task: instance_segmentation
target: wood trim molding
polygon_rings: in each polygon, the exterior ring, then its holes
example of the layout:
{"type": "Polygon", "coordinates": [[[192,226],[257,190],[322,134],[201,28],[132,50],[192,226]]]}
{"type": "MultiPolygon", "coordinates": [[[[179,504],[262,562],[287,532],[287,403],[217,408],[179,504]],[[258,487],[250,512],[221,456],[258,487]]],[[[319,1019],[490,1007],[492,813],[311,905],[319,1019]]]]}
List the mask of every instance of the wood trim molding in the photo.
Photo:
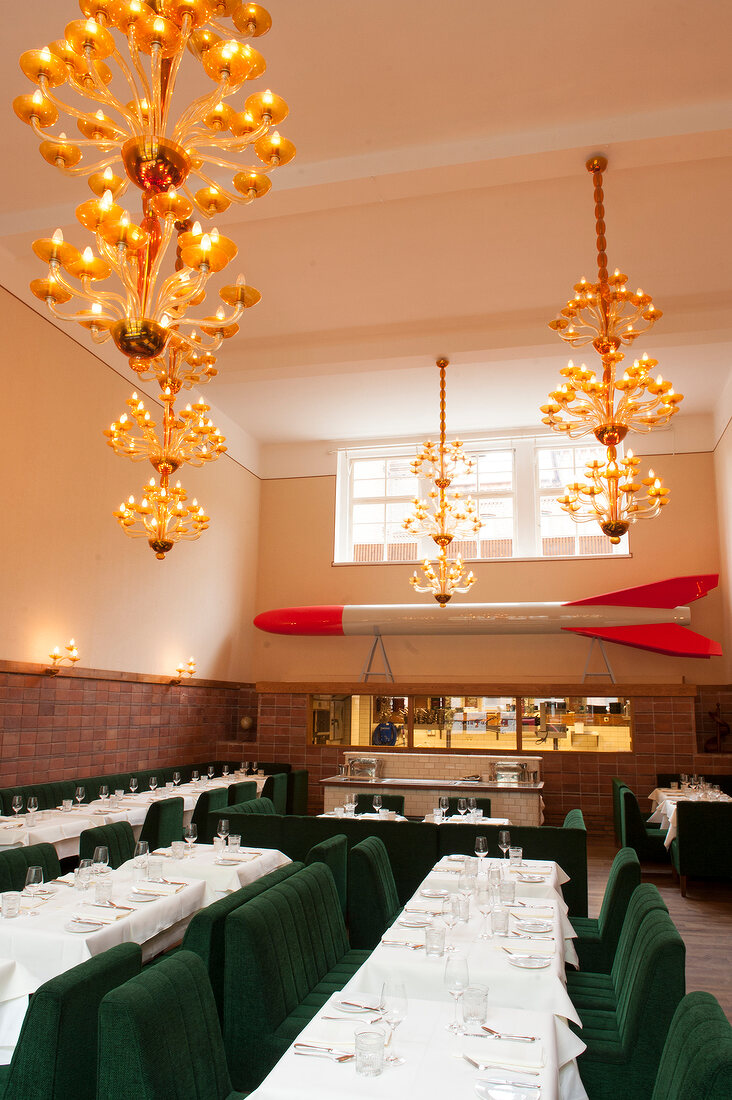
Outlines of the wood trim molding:
{"type": "Polygon", "coordinates": [[[311,694],[316,693],[366,695],[488,695],[517,696],[558,695],[562,696],[619,695],[630,697],[696,697],[699,687],[691,684],[629,684],[602,682],[569,683],[539,682],[500,683],[388,682],[307,682],[299,681],[287,682],[261,681],[254,684],[257,694],[311,694]]]}

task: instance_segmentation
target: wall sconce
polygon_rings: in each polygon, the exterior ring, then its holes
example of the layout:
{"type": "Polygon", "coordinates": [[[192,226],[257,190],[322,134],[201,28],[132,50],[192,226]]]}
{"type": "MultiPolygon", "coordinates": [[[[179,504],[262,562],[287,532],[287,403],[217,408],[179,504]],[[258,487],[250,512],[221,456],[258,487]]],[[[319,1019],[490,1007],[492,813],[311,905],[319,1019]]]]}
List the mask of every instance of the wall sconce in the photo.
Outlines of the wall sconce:
{"type": "Polygon", "coordinates": [[[180,685],[184,676],[193,677],[196,672],[195,657],[190,657],[187,662],[183,663],[176,667],[177,677],[170,679],[170,685],[180,685]]]}
{"type": "Polygon", "coordinates": [[[80,657],[73,637],[65,648],[67,652],[62,654],[58,646],[55,646],[49,656],[53,664],[45,669],[47,675],[57,675],[63,662],[67,660],[71,666],[79,661],[80,657]]]}

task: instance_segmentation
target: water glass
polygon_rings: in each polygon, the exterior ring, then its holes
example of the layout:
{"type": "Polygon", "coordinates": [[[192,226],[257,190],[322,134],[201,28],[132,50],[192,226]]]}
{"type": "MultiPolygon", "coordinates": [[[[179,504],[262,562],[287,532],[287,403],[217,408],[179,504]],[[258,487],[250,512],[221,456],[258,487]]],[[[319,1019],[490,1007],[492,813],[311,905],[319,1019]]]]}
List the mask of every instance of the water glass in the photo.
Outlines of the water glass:
{"type": "Polygon", "coordinates": [[[488,987],[476,985],[467,987],[463,995],[462,1004],[463,1021],[467,1025],[481,1025],[485,1022],[487,1010],[488,987]]]}
{"type": "Polygon", "coordinates": [[[113,884],[110,878],[97,879],[95,886],[95,904],[106,906],[110,904],[112,896],[112,888],[113,884]]]}
{"type": "Polygon", "coordinates": [[[182,841],[173,841],[171,844],[172,855],[174,859],[181,860],[185,858],[186,852],[186,846],[185,842],[181,840],[182,841]]]}
{"type": "Polygon", "coordinates": [[[115,797],[119,803],[123,799],[125,792],[123,788],[116,788],[114,792],[115,797]]]}
{"type": "Polygon", "coordinates": [[[228,839],[228,851],[233,854],[239,854],[241,843],[241,836],[236,834],[229,834],[228,839]]]}
{"type": "Polygon", "coordinates": [[[135,877],[139,880],[147,877],[147,868],[149,856],[149,843],[146,841],[138,841],[136,844],[133,859],[134,866],[136,872],[135,877]]]}
{"type": "Polygon", "coordinates": [[[482,808],[476,808],[473,815],[476,823],[480,822],[483,818],[484,812],[482,808]]]}
{"type": "Polygon", "coordinates": [[[516,887],[514,882],[501,882],[499,886],[499,896],[501,904],[505,906],[514,904],[516,887]]]}
{"type": "Polygon", "coordinates": [[[501,905],[493,907],[491,918],[492,922],[493,935],[504,937],[508,935],[508,929],[509,913],[508,909],[501,905]]]}
{"type": "Polygon", "coordinates": [[[172,781],[173,780],[169,781],[166,781],[165,785],[165,789],[169,791],[173,790],[174,785],[172,781]]]}
{"type": "Polygon", "coordinates": [[[259,768],[258,770],[257,768],[257,775],[258,777],[262,777],[266,774],[265,773],[263,768],[259,768]]]}
{"type": "Polygon", "coordinates": [[[27,812],[26,817],[25,824],[28,829],[36,825],[36,812],[29,809],[27,812]]]}
{"type": "Polygon", "coordinates": [[[225,838],[220,836],[215,836],[213,839],[213,850],[215,855],[220,855],[224,853],[225,847],[225,838]]]}
{"type": "Polygon", "coordinates": [[[509,850],[509,858],[510,866],[519,867],[522,865],[522,847],[511,847],[509,850]]]}
{"type": "Polygon", "coordinates": [[[471,877],[477,876],[479,868],[479,860],[477,856],[472,856],[466,855],[464,859],[464,865],[463,863],[464,873],[471,877]]]}
{"type": "Polygon", "coordinates": [[[336,818],[342,818],[344,815],[344,806],[337,806],[333,808],[333,813],[336,818]]]}
{"type": "Polygon", "coordinates": [[[21,897],[20,892],[14,891],[7,891],[2,894],[1,907],[2,917],[6,919],[10,919],[18,917],[20,913],[21,897]]]}
{"type": "Polygon", "coordinates": [[[382,1029],[375,1028],[366,1030],[355,1031],[355,1063],[356,1073],[361,1076],[368,1077],[380,1076],[383,1071],[385,1048],[385,1034],[382,1029]]]}
{"type": "Polygon", "coordinates": [[[160,857],[151,857],[148,858],[148,879],[154,882],[162,880],[163,876],[163,859],[160,857]]]}
{"type": "Polygon", "coordinates": [[[64,812],[71,812],[73,804],[73,799],[63,799],[62,804],[62,808],[64,812]]]}
{"type": "Polygon", "coordinates": [[[425,929],[425,951],[427,957],[443,957],[445,952],[445,929],[432,926],[425,929]]]}

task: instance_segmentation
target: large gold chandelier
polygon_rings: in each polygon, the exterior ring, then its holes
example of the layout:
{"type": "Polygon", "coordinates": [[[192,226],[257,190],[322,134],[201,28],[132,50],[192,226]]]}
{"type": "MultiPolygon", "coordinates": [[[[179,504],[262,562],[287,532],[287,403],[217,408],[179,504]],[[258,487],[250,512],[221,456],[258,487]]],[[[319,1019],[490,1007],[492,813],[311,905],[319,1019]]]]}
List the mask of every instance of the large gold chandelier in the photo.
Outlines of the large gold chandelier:
{"type": "Polygon", "coordinates": [[[446,368],[450,361],[439,357],[437,364],[440,374],[440,443],[425,442],[423,450],[410,465],[415,476],[420,474],[432,481],[435,487],[429,492],[429,501],[414,499],[414,513],[403,522],[403,527],[413,535],[431,537],[439,549],[435,561],[424,559],[422,566],[423,581],[415,571],[409,582],[418,593],[432,593],[440,606],[444,607],[455,593],[466,593],[472,586],[476,579],[472,571],[466,575],[462,557],[448,559],[448,548],[455,537],[475,535],[482,526],[474,502],[469,498],[462,500],[460,493],[454,491],[448,495],[448,489],[457,473],[473,471],[474,462],[464,454],[462,441],[446,442],[446,368]]]}
{"type": "Polygon", "coordinates": [[[224,340],[236,335],[242,315],[262,297],[240,275],[219,290],[221,305],[207,316],[188,316],[205,301],[210,276],[223,271],[237,254],[237,246],[214,226],[206,231],[192,213],[212,220],[234,203],[250,203],[266,194],[271,185],[267,172],[289,162],[296,148],[274,128],[288,115],[285,100],[268,90],[252,93],[235,105],[226,101],[265,70],[265,59],[249,42],[270,30],[271,16],[261,5],[233,0],[79,0],[83,18],[68,23],[63,38],[22,54],[20,67],[37,89],[14,99],[14,111],[41,138],[40,155],[67,176],[86,178],[93,196],[76,209],[77,220],[93,234],[96,248],[79,251],[60,231],[33,243],[35,254],[48,265],[47,275],[31,282],[31,290],[58,319],[80,323],[99,344],[111,338],[142,380],[157,380],[161,390],[162,420],[159,430],[135,394],[129,409],[105,434],[116,453],[149,460],[157,472],[138,503],[133,496],[114,513],[126,534],[146,537],[159,559],[179,540],[196,538],[209,525],[204,510],[170,479],[183,463],[199,465],[225,453],[224,439],[207,417],[209,407],[199,400],[175,412],[179,391],[208,382],[216,373],[216,354],[224,340]],[[194,56],[213,86],[173,114],[172,103],[186,50],[194,56]],[[138,189],[139,212],[133,217],[122,201],[131,183],[138,189]],[[82,135],[73,141],[65,131],[50,133],[62,114],[82,135]],[[66,103],[57,93],[65,84],[79,103],[66,103]],[[257,160],[245,164],[240,156],[252,149],[257,160]],[[108,278],[115,278],[117,289],[101,289],[108,278]]]}
{"type": "Polygon", "coordinates": [[[549,394],[549,402],[541,407],[543,423],[571,438],[592,433],[607,450],[606,462],[592,461],[586,468],[587,481],[570,484],[557,502],[576,522],[595,521],[615,545],[638,518],[653,518],[668,501],[669,491],[652,471],[641,481],[636,480],[639,461],[630,450],[621,459],[617,450],[629,431],[646,432],[668,423],[683,399],[662,376],[652,377],[657,361],[645,355],[619,373],[619,366],[625,357],[620,346],[631,346],[640,334],[649,330],[662,314],[643,290],[628,291],[627,276],[617,269],[609,276],[606,251],[603,173],[607,167],[606,157],[594,156],[585,165],[593,175],[596,224],[598,281],[590,284],[584,278],[574,286],[574,295],[549,326],[566,342],[576,348],[591,343],[603,363],[601,376],[584,364],[576,367],[572,361],[559,373],[567,380],[549,394]]]}

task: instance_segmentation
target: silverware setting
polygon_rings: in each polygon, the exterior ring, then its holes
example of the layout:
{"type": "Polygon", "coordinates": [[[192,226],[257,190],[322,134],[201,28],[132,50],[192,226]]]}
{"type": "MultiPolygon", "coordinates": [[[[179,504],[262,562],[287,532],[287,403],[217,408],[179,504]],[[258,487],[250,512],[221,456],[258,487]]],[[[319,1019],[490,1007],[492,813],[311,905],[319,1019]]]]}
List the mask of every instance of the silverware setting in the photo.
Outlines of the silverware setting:
{"type": "Polygon", "coordinates": [[[50,880],[49,884],[58,884],[63,885],[69,887],[73,889],[74,887],[74,883],[67,881],[63,879],[54,879],[50,880]]]}
{"type": "Polygon", "coordinates": [[[538,1037],[521,1035],[508,1033],[502,1033],[491,1028],[486,1025],[481,1025],[483,1031],[492,1037],[503,1040],[525,1042],[534,1042],[538,1040],[538,1037]]]}
{"type": "Polygon", "coordinates": [[[366,1012],[379,1012],[381,1006],[374,1006],[365,1004],[361,1002],[352,1002],[343,1000],[338,1003],[346,1006],[360,1009],[366,1012]]]}
{"type": "MultiPolygon", "coordinates": [[[[478,1062],[467,1054],[462,1054],[463,1059],[480,1071],[487,1071],[492,1069],[505,1070],[505,1066],[498,1063],[483,1062],[483,1061],[478,1062]]],[[[499,1082],[527,1088],[537,1089],[540,1087],[531,1083],[517,1080],[507,1081],[499,1082]]],[[[527,1069],[521,1069],[517,1072],[531,1076],[538,1077],[542,1074],[538,1071],[527,1069]]]]}
{"type": "Polygon", "coordinates": [[[337,1062],[343,1062],[355,1059],[355,1053],[345,1051],[332,1047],[320,1046],[316,1044],[300,1043],[294,1044],[294,1053],[298,1055],[320,1057],[324,1057],[337,1062]]]}
{"type": "Polygon", "coordinates": [[[552,961],[553,956],[534,954],[518,953],[502,945],[502,949],[511,956],[515,958],[531,959],[543,961],[552,961]]]}
{"type": "Polygon", "coordinates": [[[554,941],[555,938],[553,934],[547,933],[532,933],[515,930],[511,930],[510,935],[520,938],[536,940],[541,940],[554,941]]]}
{"type": "Polygon", "coordinates": [[[441,912],[440,910],[429,909],[424,909],[415,907],[405,906],[403,912],[411,914],[417,914],[423,916],[439,916],[441,912]]]}
{"type": "Polygon", "coordinates": [[[72,918],[72,922],[93,926],[100,928],[104,927],[104,922],[92,918],[88,918],[79,914],[75,914],[72,918]]]}
{"type": "Polygon", "coordinates": [[[425,945],[423,944],[415,944],[408,941],[387,939],[382,939],[380,942],[384,945],[402,947],[412,950],[419,950],[424,949],[425,945]]]}
{"type": "MultiPolygon", "coordinates": [[[[336,1021],[353,1024],[356,1022],[349,1019],[347,1015],[338,1016],[324,1015],[320,1017],[321,1020],[336,1021]]],[[[372,1025],[382,1020],[382,1016],[381,1014],[366,1020],[360,1020],[359,1023],[366,1023],[372,1025]]]]}

